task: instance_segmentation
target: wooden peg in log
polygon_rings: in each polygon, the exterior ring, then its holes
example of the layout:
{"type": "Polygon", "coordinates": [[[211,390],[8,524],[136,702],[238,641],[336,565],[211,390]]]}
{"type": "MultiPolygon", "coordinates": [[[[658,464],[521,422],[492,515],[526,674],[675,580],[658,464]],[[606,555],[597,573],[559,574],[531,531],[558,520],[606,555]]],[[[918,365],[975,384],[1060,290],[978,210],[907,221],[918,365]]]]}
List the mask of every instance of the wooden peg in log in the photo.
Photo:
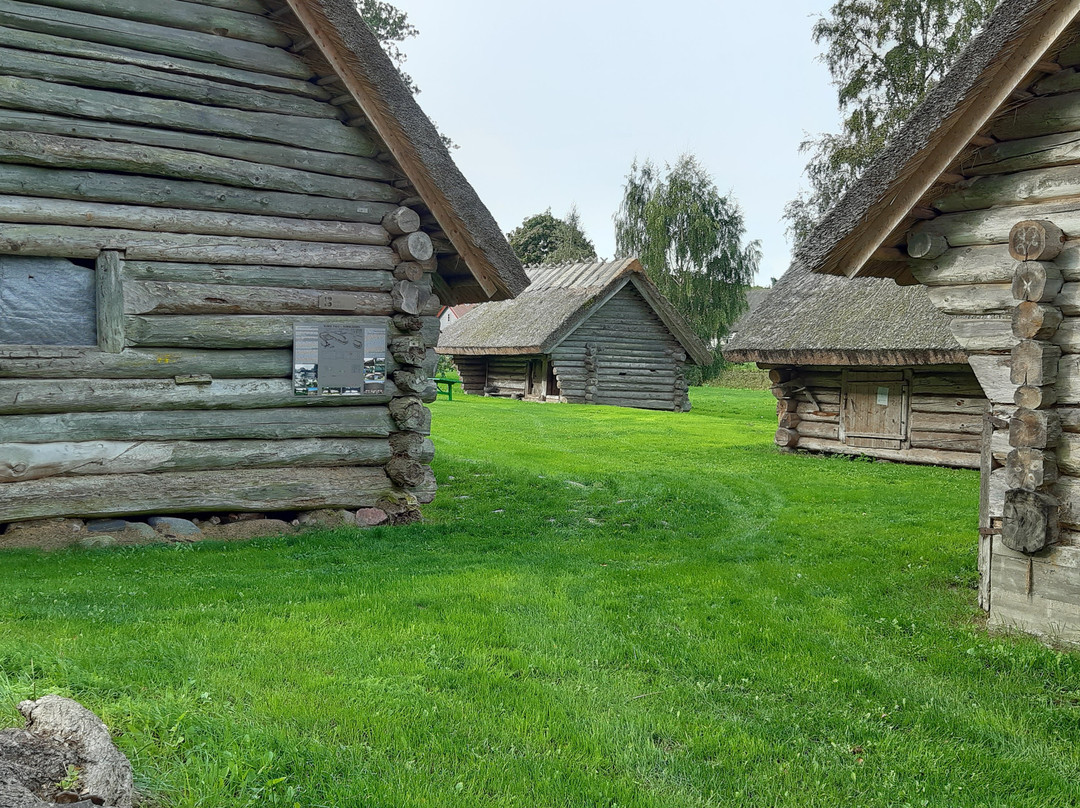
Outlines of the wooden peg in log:
{"type": "Polygon", "coordinates": [[[408,262],[413,261],[422,262],[431,259],[434,255],[434,249],[430,237],[422,231],[418,231],[397,237],[391,244],[402,260],[408,262]]]}
{"type": "Polygon", "coordinates": [[[418,397],[407,396],[409,397],[397,397],[391,400],[389,407],[390,415],[400,430],[428,434],[430,431],[431,413],[418,397]]]}
{"type": "Polygon", "coordinates": [[[1010,379],[1012,384],[1038,387],[1052,384],[1056,381],[1059,361],[1061,356],[1061,348],[1050,343],[1034,340],[1023,340],[1011,350],[1010,379]]]}
{"type": "Polygon", "coordinates": [[[385,214],[381,222],[384,228],[391,234],[397,236],[404,235],[415,232],[419,229],[421,223],[419,213],[407,207],[399,207],[385,214]]]}
{"type": "Polygon", "coordinates": [[[1015,448],[1037,448],[1042,449],[1055,447],[1060,440],[1062,429],[1059,414],[1053,410],[1032,410],[1020,407],[1009,421],[1009,444],[1015,448]]]}
{"type": "Polygon", "coordinates": [[[1058,540],[1060,533],[1058,517],[1059,503],[1054,497],[1042,492],[1030,491],[1018,488],[1006,491],[1005,497],[1002,530],[1002,542],[1013,551],[1031,554],[1040,551],[1058,540]]]}
{"type": "Polygon", "coordinates": [[[390,342],[390,353],[399,364],[418,367],[423,365],[426,355],[426,345],[420,337],[414,336],[394,338],[390,342]]]}
{"type": "Polygon", "coordinates": [[[1008,454],[1006,465],[1006,482],[1009,488],[1021,488],[1031,491],[1044,489],[1052,485],[1058,479],[1058,468],[1056,456],[1053,452],[1032,448],[1015,448],[1008,454]]]}
{"type": "Polygon", "coordinates": [[[1063,231],[1051,222],[1043,220],[1025,220],[1014,225],[1010,232],[1009,243],[1009,250],[1012,257],[1020,261],[1051,261],[1061,253],[1065,239],[1063,231]]]}
{"type": "Polygon", "coordinates": [[[1022,261],[1016,265],[1012,285],[1012,294],[1015,300],[1042,303],[1051,302],[1060,291],[1063,284],[1063,280],[1059,269],[1054,265],[1042,262],[1032,261],[1022,261]]]}
{"type": "Polygon", "coordinates": [[[396,265],[393,273],[395,278],[399,280],[407,280],[413,282],[419,282],[423,278],[425,271],[423,265],[413,262],[404,262],[396,265]]]}
{"type": "Polygon", "coordinates": [[[949,248],[947,240],[942,236],[935,234],[921,232],[917,233],[909,233],[907,241],[907,253],[911,258],[925,260],[932,260],[944,254],[949,248]]]}
{"type": "Polygon", "coordinates": [[[1014,396],[1014,402],[1018,407],[1035,410],[1051,408],[1057,401],[1057,395],[1055,386],[1038,387],[1022,385],[1017,387],[1014,396]]]}
{"type": "Polygon", "coordinates": [[[392,290],[392,301],[395,311],[413,315],[420,315],[431,296],[431,292],[425,287],[410,281],[397,281],[392,290]]]}
{"type": "Polygon", "coordinates": [[[1063,319],[1061,311],[1057,308],[1029,301],[1025,301],[1019,304],[1014,311],[1012,321],[1012,331],[1015,336],[1021,339],[1027,339],[1048,340],[1055,334],[1063,319]]]}
{"type": "Polygon", "coordinates": [[[774,440],[777,446],[784,448],[791,448],[797,445],[799,438],[798,432],[792,429],[783,428],[779,428],[775,434],[774,440]]]}

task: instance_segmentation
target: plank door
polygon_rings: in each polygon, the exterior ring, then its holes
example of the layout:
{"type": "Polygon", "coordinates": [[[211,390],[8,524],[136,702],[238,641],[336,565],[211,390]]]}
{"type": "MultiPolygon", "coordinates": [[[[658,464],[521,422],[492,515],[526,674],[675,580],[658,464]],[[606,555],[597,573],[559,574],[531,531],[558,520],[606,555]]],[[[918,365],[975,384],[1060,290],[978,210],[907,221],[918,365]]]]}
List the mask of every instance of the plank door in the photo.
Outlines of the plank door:
{"type": "Polygon", "coordinates": [[[908,403],[908,383],[902,371],[895,372],[849,372],[845,374],[842,416],[843,441],[852,447],[899,449],[904,448],[907,439],[908,403]]]}

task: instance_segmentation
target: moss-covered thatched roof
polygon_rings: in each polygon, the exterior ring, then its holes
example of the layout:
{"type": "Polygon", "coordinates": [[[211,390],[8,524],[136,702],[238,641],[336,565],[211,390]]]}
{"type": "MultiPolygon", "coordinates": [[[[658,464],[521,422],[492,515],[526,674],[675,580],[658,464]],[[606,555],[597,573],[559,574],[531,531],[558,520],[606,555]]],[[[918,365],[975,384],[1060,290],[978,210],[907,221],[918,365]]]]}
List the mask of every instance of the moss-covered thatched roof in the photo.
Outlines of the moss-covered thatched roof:
{"type": "Polygon", "coordinates": [[[935,309],[922,286],[899,286],[890,280],[871,278],[847,279],[815,274],[796,262],[771,290],[763,302],[744,319],[725,347],[724,355],[729,361],[780,364],[857,366],[864,365],[889,366],[966,363],[967,357],[949,331],[949,318],[935,309]]]}

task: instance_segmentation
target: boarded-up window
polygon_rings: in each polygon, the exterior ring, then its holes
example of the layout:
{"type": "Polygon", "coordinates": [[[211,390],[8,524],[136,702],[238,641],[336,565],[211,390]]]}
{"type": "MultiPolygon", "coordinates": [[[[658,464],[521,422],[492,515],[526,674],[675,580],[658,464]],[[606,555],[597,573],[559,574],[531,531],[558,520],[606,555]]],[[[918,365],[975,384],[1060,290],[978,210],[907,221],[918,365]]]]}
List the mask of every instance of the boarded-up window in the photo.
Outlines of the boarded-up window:
{"type": "Polygon", "coordinates": [[[844,441],[851,446],[866,448],[902,448],[907,436],[908,387],[902,373],[853,373],[845,378],[842,415],[844,441]]]}
{"type": "Polygon", "coordinates": [[[80,265],[66,259],[22,256],[0,256],[0,344],[43,345],[66,345],[77,346],[97,344],[95,285],[95,273],[93,267],[80,265]]]}

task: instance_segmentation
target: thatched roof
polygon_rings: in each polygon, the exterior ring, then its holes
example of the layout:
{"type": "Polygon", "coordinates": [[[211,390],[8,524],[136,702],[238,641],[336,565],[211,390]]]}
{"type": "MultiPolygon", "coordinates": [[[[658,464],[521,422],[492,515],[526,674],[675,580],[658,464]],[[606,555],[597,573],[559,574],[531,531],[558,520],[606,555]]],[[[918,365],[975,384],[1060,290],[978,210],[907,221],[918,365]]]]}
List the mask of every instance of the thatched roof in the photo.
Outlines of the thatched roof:
{"type": "Polygon", "coordinates": [[[934,308],[923,287],[900,287],[891,280],[871,278],[845,279],[814,274],[796,262],[775,285],[765,299],[732,336],[723,352],[728,361],[794,365],[891,366],[965,363],[968,359],[949,331],[949,318],[934,308]]]}
{"type": "Polygon", "coordinates": [[[410,182],[416,189],[463,260],[450,263],[455,273],[463,263],[468,269],[465,277],[447,272],[446,282],[454,289],[456,302],[478,302],[490,299],[507,299],[521,292],[528,282],[523,269],[493,217],[453,161],[436,128],[417,103],[398,72],[360,16],[354,0],[288,0],[292,10],[362,110],[410,182]]]}
{"type": "Polygon", "coordinates": [[[911,214],[935,196],[934,190],[944,187],[939,178],[967,152],[972,151],[971,140],[1009,100],[1012,93],[1061,36],[1077,12],[1076,0],[1003,0],[980,33],[962,53],[944,80],[929,93],[902,129],[803,243],[795,258],[817,273],[895,277],[911,283],[904,260],[887,260],[880,247],[903,247],[908,229],[920,219],[911,214]]]}
{"type": "Polygon", "coordinates": [[[616,261],[528,267],[526,271],[531,282],[527,290],[512,301],[493,302],[480,305],[447,327],[440,337],[437,351],[442,354],[471,355],[531,355],[548,353],[612,296],[628,284],[632,284],[680,343],[693,363],[704,364],[711,362],[711,354],[682,317],[649,280],[637,259],[625,259],[616,261]]]}

